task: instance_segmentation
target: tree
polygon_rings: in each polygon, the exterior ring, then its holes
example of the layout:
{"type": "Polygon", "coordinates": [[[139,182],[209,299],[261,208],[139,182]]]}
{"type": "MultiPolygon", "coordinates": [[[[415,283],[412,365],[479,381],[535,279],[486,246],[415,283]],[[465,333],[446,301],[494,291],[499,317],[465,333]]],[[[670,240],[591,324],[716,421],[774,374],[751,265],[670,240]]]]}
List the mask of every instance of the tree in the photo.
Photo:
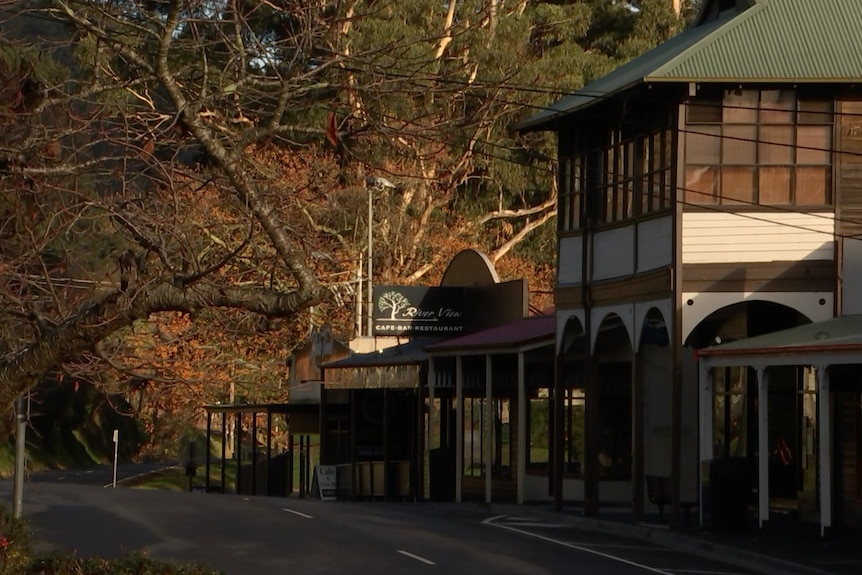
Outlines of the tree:
{"type": "Polygon", "coordinates": [[[304,49],[334,25],[321,17],[323,8],[300,13],[288,4],[279,11],[234,3],[225,5],[189,2],[171,4],[95,3],[60,0],[40,7],[23,4],[7,16],[4,31],[24,30],[35,21],[62,21],[51,38],[42,41],[37,54],[68,65],[65,77],[49,74],[17,37],[17,58],[7,58],[3,81],[18,87],[5,92],[1,157],[4,223],[2,248],[4,347],[0,370],[0,404],[7,405],[48,371],[74,362],[79,370],[96,360],[111,362],[103,345],[112,335],[156,314],[168,312],[195,314],[206,308],[234,309],[273,318],[291,318],[323,299],[324,291],[314,269],[312,250],[289,226],[290,189],[270,180],[248,151],[272,141],[324,134],[325,129],[296,125],[295,116],[326,100],[327,81],[316,82],[328,64],[313,67],[304,49]],[[291,34],[266,45],[256,29],[264,18],[276,18],[291,34]]]}
{"type": "MultiPolygon", "coordinates": [[[[42,0],[5,3],[0,43],[0,318],[5,328],[0,349],[0,407],[54,370],[97,382],[141,382],[183,382],[177,398],[197,398],[245,375],[254,383],[278,370],[253,368],[249,349],[265,349],[267,366],[276,365],[291,342],[305,334],[305,314],[351,325],[349,307],[356,295],[355,270],[369,225],[380,243],[373,262],[381,280],[395,283],[434,282],[451,256],[462,247],[481,247],[511,275],[542,275],[546,290],[552,281],[556,203],[554,143],[548,133],[519,137],[507,131],[510,124],[605,72],[628,53],[597,50],[605,36],[595,29],[609,7],[590,2],[501,3],[495,0],[312,3],[288,0],[261,3],[232,0],[123,1],[42,0]],[[395,184],[376,193],[375,222],[365,221],[366,180],[380,175],[395,184]]],[[[619,26],[615,38],[671,33],[660,21],[641,30],[630,13],[616,10],[607,19],[619,26]]]]}

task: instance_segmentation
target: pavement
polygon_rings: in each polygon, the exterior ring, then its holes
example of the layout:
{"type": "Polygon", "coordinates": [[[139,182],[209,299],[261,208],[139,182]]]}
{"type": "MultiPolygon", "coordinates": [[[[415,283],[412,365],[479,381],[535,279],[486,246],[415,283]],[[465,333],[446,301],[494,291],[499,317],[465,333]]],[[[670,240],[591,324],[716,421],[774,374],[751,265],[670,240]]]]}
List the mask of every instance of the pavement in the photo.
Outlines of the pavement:
{"type": "Polygon", "coordinates": [[[636,521],[630,509],[603,509],[595,516],[585,516],[580,508],[563,508],[560,512],[542,505],[512,506],[491,505],[492,511],[513,515],[522,514],[526,511],[548,521],[555,521],[586,530],[602,532],[655,543],[670,548],[712,558],[734,566],[765,574],[834,575],[862,575],[862,529],[832,529],[826,537],[821,536],[819,524],[781,516],[772,518],[763,529],[750,520],[750,524],[737,529],[710,530],[695,526],[672,529],[667,525],[667,516],[662,523],[657,515],[649,515],[641,522],[636,521]]]}

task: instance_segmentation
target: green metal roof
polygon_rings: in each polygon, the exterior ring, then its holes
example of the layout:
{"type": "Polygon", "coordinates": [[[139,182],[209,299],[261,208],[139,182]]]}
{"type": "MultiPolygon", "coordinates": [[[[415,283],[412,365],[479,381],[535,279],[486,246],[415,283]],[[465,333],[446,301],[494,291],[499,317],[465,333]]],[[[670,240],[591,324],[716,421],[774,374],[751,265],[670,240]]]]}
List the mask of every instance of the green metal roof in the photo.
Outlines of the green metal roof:
{"type": "Polygon", "coordinates": [[[752,7],[738,11],[734,9],[723,12],[719,17],[689,29],[553,105],[549,108],[515,125],[514,129],[521,131],[548,129],[557,119],[642,83],[734,82],[749,83],[862,83],[862,0],[755,0],[752,7]]]}
{"type": "Polygon", "coordinates": [[[862,320],[862,315],[850,315],[804,325],[763,335],[748,338],[699,350],[699,354],[704,357],[761,356],[770,356],[780,354],[787,354],[802,358],[801,354],[836,352],[844,351],[855,352],[857,362],[862,363],[862,320]]]}

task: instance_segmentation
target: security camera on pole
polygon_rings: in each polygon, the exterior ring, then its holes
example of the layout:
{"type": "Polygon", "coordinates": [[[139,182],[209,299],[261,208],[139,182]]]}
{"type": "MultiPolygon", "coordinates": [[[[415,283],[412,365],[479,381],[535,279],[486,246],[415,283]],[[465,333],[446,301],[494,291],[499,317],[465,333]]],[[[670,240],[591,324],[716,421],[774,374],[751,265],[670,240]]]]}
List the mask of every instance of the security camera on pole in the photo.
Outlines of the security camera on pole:
{"type": "Polygon", "coordinates": [[[367,294],[368,301],[367,336],[371,337],[373,334],[372,322],[373,324],[373,262],[372,258],[373,244],[372,226],[373,220],[373,195],[374,191],[382,191],[385,189],[395,189],[397,186],[387,179],[379,176],[370,176],[366,178],[366,186],[368,190],[368,245],[367,249],[368,261],[368,271],[367,294]]]}

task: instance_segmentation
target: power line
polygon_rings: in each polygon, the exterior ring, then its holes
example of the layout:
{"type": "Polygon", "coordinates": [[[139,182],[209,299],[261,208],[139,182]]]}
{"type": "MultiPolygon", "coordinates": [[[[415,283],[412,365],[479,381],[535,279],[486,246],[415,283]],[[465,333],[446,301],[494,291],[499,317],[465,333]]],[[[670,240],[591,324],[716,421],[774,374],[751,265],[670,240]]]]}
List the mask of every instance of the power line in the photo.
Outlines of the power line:
{"type": "MultiPolygon", "coordinates": [[[[572,95],[554,88],[538,86],[525,86],[512,83],[494,81],[490,85],[483,82],[470,82],[441,75],[422,76],[415,73],[402,73],[389,69],[382,72],[383,77],[394,77],[418,82],[423,81],[451,84],[477,89],[499,89],[553,95],[572,95]]],[[[744,138],[722,134],[718,135],[686,129],[677,129],[677,132],[750,142],[781,146],[855,156],[862,156],[862,153],[810,146],[800,146],[787,143],[767,141],[757,138],[744,138]]],[[[765,111],[771,110],[785,112],[785,109],[748,106],[730,106],[717,102],[698,102],[694,103],[682,102],[679,105],[716,106],[725,109],[758,110],[765,111]]],[[[478,151],[472,150],[472,152],[490,159],[494,159],[533,169],[545,170],[530,163],[515,161],[511,158],[495,155],[483,150],[478,151]]],[[[615,99],[612,95],[601,93],[591,93],[585,89],[577,90],[573,95],[593,98],[599,101],[607,101],[615,99]]],[[[514,100],[499,100],[505,103],[547,111],[551,111],[553,107],[536,106],[530,103],[514,100]]],[[[484,140],[479,142],[484,146],[497,147],[508,152],[515,152],[515,148],[484,140]]],[[[841,112],[833,110],[829,113],[832,118],[843,116],[862,116],[862,114],[841,112]]],[[[343,70],[357,73],[369,73],[364,70],[348,67],[343,70]]],[[[436,140],[440,145],[458,147],[451,142],[436,140]]],[[[687,190],[678,186],[678,190],[696,193],[704,193],[696,190],[687,190]]],[[[805,213],[802,210],[787,208],[790,212],[805,213]]],[[[654,101],[647,98],[639,100],[647,103],[654,101]]],[[[764,205],[752,201],[749,205],[760,206],[764,205]]],[[[720,194],[712,196],[720,199],[724,198],[720,194]]],[[[693,204],[703,208],[707,204],[693,204]]],[[[769,208],[778,209],[778,207],[771,204],[769,208]]],[[[554,173],[554,169],[548,169],[549,173],[554,173]]],[[[597,116],[606,120],[607,116],[597,116]]],[[[51,18],[45,20],[58,21],[51,18]]]]}
{"type": "MultiPolygon", "coordinates": [[[[735,211],[731,208],[711,204],[691,202],[681,199],[679,192],[706,195],[721,200],[727,199],[739,204],[793,214],[800,214],[831,221],[835,223],[844,223],[850,225],[862,225],[862,221],[843,218],[823,214],[822,211],[830,211],[834,214],[835,204],[824,204],[822,209],[818,212],[780,204],[766,204],[734,198],[720,194],[708,194],[699,190],[692,189],[681,186],[676,186],[678,204],[716,212],[732,214],[737,216],[810,232],[823,234],[828,233],[821,230],[787,222],[779,222],[771,220],[764,216],[758,216],[751,212],[743,212],[735,211]]],[[[499,156],[480,151],[471,150],[473,153],[523,166],[524,164],[499,156]]],[[[862,238],[848,234],[841,234],[834,230],[828,235],[838,238],[858,240],[862,238]]],[[[534,166],[527,166],[540,170],[555,173],[554,169],[547,169],[534,166]]],[[[665,190],[673,192],[674,187],[666,184],[665,190]]],[[[425,136],[435,144],[442,144],[444,143],[425,136]]],[[[463,147],[464,152],[469,150],[463,147]]]]}
{"type": "MultiPolygon", "coordinates": [[[[467,88],[480,89],[504,89],[519,92],[553,95],[562,98],[566,98],[575,96],[594,99],[598,102],[619,100],[618,95],[601,92],[592,92],[585,90],[592,82],[583,88],[578,89],[573,92],[562,90],[558,88],[529,86],[508,83],[492,80],[488,84],[480,81],[469,81],[438,75],[421,76],[410,72],[397,72],[387,69],[379,75],[421,82],[436,82],[456,85],[467,88]]],[[[725,105],[720,102],[700,101],[696,102],[681,102],[681,105],[689,105],[701,107],[712,107],[726,109],[771,111],[778,112],[790,112],[786,109],[757,106],[725,105]]],[[[558,111],[562,117],[566,112],[553,109],[553,105],[545,106],[518,100],[502,100],[506,103],[534,109],[540,112],[551,112],[558,111]]],[[[833,111],[827,113],[834,116],[862,117],[862,113],[833,111]]],[[[346,66],[339,69],[353,73],[369,74],[369,70],[346,66]]],[[[666,99],[652,98],[640,98],[639,102],[666,103],[666,99]]],[[[730,85],[725,82],[708,83],[718,86],[730,85]]],[[[776,84],[777,88],[786,84],[776,84]]],[[[416,86],[424,89],[428,86],[416,86]]],[[[827,112],[817,112],[823,114],[827,112]]],[[[627,64],[623,63],[620,67],[627,64]]]]}

